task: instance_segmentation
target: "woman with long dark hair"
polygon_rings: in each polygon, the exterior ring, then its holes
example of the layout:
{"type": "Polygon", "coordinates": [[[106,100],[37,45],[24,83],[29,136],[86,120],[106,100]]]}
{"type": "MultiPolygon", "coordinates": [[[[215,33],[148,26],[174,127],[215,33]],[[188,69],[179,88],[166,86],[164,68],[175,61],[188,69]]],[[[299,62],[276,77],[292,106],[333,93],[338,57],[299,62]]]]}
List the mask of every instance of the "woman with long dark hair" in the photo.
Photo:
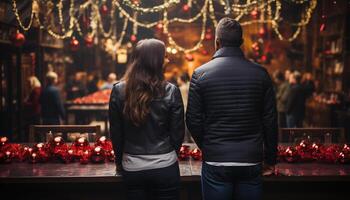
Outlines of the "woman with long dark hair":
{"type": "Polygon", "coordinates": [[[180,181],[179,168],[177,160],[177,155],[183,140],[185,128],[184,123],[184,115],[183,104],[181,94],[178,88],[164,80],[164,74],[165,46],[162,41],[155,39],[146,39],[138,42],[133,53],[132,61],[122,81],[114,85],[110,99],[109,112],[111,137],[116,157],[116,163],[117,171],[121,172],[124,182],[126,186],[128,199],[179,199],[179,185],[180,181]]]}

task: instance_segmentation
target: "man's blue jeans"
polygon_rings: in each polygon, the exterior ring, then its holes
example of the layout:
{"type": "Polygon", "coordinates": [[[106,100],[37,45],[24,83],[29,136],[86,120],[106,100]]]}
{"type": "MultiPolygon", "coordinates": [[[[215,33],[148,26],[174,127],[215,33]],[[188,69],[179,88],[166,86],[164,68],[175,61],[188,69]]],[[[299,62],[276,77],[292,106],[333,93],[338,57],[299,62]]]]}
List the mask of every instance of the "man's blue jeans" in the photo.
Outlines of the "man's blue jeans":
{"type": "Polygon", "coordinates": [[[232,200],[230,199],[239,200],[262,200],[262,182],[261,178],[262,170],[262,165],[260,164],[252,166],[213,166],[203,162],[202,167],[202,174],[201,178],[202,182],[202,194],[204,200],[232,200]]]}

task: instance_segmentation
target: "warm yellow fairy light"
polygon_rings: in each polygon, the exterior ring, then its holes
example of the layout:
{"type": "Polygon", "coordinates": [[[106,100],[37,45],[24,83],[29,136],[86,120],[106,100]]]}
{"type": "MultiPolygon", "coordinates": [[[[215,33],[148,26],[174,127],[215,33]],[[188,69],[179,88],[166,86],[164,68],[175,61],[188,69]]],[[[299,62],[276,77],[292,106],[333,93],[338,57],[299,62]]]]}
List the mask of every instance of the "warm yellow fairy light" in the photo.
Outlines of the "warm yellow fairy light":
{"type": "MultiPolygon", "coordinates": [[[[39,17],[39,13],[40,9],[38,0],[32,0],[32,8],[29,23],[24,25],[18,12],[16,0],[12,0],[13,10],[17,21],[20,27],[25,31],[31,29],[34,19],[41,29],[45,29],[51,36],[57,39],[64,39],[72,37],[75,32],[82,36],[87,33],[82,33],[78,18],[88,9],[90,12],[90,25],[91,30],[89,34],[100,37],[108,38],[113,41],[114,52],[120,47],[126,34],[128,22],[132,22],[133,32],[136,35],[138,27],[151,28],[155,27],[160,22],[163,26],[163,31],[167,38],[170,46],[177,51],[188,53],[196,50],[201,47],[205,36],[207,18],[209,18],[215,27],[218,22],[215,13],[214,0],[204,0],[203,5],[198,5],[198,1],[188,2],[188,5],[197,4],[201,9],[189,19],[176,17],[169,19],[168,14],[170,8],[182,4],[179,0],[164,0],[163,4],[149,8],[142,7],[129,0],[112,0],[111,6],[108,17],[110,18],[109,23],[109,30],[105,29],[102,17],[100,11],[100,5],[99,1],[91,0],[87,0],[78,6],[76,10],[75,0],[70,0],[69,13],[69,24],[66,28],[63,23],[63,0],[58,0],[56,5],[58,12],[58,24],[60,27],[60,33],[53,31],[51,26],[56,26],[46,22],[42,23],[39,17]],[[169,25],[175,22],[186,23],[192,23],[196,21],[202,17],[202,27],[200,36],[198,42],[193,47],[187,48],[181,46],[176,43],[168,29],[169,25]],[[163,12],[162,18],[152,22],[141,22],[137,15],[129,13],[155,13],[157,12],[163,12]],[[118,16],[124,20],[124,23],[118,39],[117,34],[117,20],[118,16]],[[124,9],[126,5],[132,11],[130,12],[124,9]]],[[[288,38],[283,36],[279,31],[279,27],[282,22],[280,15],[282,11],[282,0],[248,0],[243,3],[234,3],[227,5],[227,1],[221,0],[216,4],[219,6],[224,6],[227,11],[229,8],[229,13],[232,17],[241,22],[242,26],[259,23],[271,24],[272,29],[281,40],[293,41],[300,33],[302,27],[309,23],[313,12],[317,4],[317,0],[290,0],[295,4],[306,4],[307,6],[303,13],[300,21],[296,23],[289,23],[289,25],[295,27],[295,31],[288,38]],[[256,8],[261,14],[262,18],[243,21],[243,17],[249,15],[256,8]]],[[[51,6],[51,10],[46,8],[47,14],[53,14],[52,9],[53,3],[48,2],[44,5],[51,6]]]]}

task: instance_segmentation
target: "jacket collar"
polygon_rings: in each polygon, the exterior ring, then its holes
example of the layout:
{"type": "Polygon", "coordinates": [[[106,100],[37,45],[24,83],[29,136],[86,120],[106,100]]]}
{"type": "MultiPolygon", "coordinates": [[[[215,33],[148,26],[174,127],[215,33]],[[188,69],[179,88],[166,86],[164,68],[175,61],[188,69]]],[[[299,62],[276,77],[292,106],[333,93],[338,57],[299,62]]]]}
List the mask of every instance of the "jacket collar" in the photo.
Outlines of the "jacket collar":
{"type": "Polygon", "coordinates": [[[213,55],[213,59],[217,58],[218,57],[231,57],[233,56],[244,57],[244,55],[242,51],[239,47],[223,47],[221,48],[215,52],[214,57],[213,55]]]}

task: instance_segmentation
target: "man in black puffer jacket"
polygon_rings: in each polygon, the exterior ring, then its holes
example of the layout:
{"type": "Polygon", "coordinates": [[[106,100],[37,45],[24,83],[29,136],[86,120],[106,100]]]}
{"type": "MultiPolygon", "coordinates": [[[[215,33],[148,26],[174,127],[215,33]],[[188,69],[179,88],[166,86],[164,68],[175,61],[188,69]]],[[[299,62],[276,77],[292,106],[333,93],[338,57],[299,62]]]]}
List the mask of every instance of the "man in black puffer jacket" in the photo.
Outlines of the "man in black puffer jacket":
{"type": "Polygon", "coordinates": [[[243,41],[242,36],[242,28],[238,22],[229,18],[223,18],[218,24],[216,31],[215,46],[216,52],[211,61],[203,65],[195,70],[191,80],[186,118],[187,125],[196,143],[201,149],[203,153],[202,176],[202,187],[204,199],[239,199],[260,199],[262,192],[261,179],[262,169],[264,163],[265,174],[272,174],[276,163],[278,127],[275,94],[272,82],[266,69],[259,65],[251,62],[245,58],[240,48],[243,41]]]}

